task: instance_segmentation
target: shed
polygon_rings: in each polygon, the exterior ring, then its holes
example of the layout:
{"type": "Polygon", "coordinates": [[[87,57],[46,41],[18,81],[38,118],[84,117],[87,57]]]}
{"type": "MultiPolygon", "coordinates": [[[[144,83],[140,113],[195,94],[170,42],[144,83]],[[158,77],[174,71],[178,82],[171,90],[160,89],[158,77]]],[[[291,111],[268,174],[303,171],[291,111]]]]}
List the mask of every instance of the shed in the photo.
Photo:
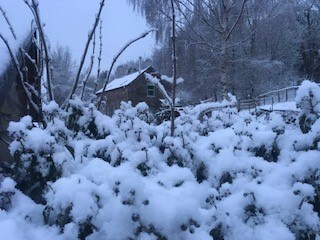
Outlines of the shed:
{"type": "MultiPolygon", "coordinates": [[[[144,69],[125,76],[120,78],[115,79],[107,85],[104,96],[106,99],[106,112],[108,115],[112,115],[114,111],[119,108],[122,101],[131,101],[133,106],[137,105],[139,102],[143,102],[147,103],[150,109],[155,112],[161,107],[161,99],[163,99],[163,96],[159,89],[152,83],[145,78],[145,73],[148,73],[152,75],[159,76],[160,74],[152,67],[150,66],[144,69]]],[[[99,97],[101,97],[102,89],[95,94],[99,97]]],[[[169,86],[164,86],[167,88],[169,86]]]]}

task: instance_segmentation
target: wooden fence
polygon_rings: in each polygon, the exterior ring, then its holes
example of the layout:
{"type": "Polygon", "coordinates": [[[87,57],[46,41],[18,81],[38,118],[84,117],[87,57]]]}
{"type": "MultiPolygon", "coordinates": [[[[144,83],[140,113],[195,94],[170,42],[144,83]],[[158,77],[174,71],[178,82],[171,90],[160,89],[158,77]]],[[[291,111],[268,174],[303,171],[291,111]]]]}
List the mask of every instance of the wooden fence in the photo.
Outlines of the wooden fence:
{"type": "Polygon", "coordinates": [[[277,90],[271,91],[260,95],[254,98],[248,99],[243,99],[245,100],[239,99],[238,102],[238,110],[257,110],[257,106],[258,107],[266,105],[270,106],[271,110],[273,110],[274,106],[274,104],[283,102],[294,101],[298,87],[299,86],[292,86],[290,87],[284,88],[277,90]]]}

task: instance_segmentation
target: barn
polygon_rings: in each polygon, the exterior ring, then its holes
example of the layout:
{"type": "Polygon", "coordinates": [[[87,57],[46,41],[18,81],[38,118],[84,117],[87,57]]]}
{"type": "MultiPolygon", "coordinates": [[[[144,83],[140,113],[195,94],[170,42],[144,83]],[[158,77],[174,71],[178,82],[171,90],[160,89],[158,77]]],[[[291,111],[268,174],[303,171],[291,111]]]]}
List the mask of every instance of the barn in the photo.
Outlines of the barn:
{"type": "MultiPolygon", "coordinates": [[[[157,111],[161,106],[161,101],[163,98],[163,96],[159,89],[152,83],[145,78],[145,73],[148,73],[157,76],[161,75],[152,67],[150,66],[144,69],[130,74],[120,78],[115,79],[107,85],[106,90],[104,94],[104,98],[106,99],[106,112],[108,115],[112,115],[114,111],[119,108],[122,101],[126,102],[131,101],[133,106],[137,105],[139,102],[143,102],[147,103],[151,111],[157,111]]],[[[95,94],[99,97],[101,97],[102,89],[95,94]]],[[[169,86],[164,86],[167,88],[169,86]]]]}

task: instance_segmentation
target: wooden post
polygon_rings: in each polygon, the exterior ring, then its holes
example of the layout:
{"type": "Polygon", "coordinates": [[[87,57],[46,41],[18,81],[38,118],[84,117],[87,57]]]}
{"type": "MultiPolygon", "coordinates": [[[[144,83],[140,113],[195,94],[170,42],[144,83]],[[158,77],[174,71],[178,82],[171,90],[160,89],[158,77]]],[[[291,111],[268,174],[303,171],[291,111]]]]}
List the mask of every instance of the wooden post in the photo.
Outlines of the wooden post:
{"type": "Polygon", "coordinates": [[[271,107],[271,111],[273,111],[274,97],[272,92],[272,97],[271,101],[272,99],[271,107]]]}
{"type": "Polygon", "coordinates": [[[280,91],[278,91],[278,103],[280,103],[281,99],[280,95],[280,91]]]}
{"type": "Polygon", "coordinates": [[[286,98],[286,103],[288,100],[288,89],[285,90],[286,98]]]}

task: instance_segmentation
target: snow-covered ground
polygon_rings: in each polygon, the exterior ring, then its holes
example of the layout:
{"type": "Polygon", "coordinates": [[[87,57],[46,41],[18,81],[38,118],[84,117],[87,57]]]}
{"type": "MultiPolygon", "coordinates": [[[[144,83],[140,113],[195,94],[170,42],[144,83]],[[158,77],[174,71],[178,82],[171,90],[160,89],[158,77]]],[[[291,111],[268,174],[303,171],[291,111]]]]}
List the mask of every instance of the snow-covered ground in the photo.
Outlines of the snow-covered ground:
{"type": "Polygon", "coordinates": [[[267,105],[259,106],[259,109],[266,110],[283,111],[299,111],[299,110],[296,105],[296,102],[283,102],[281,103],[276,103],[272,106],[273,105],[267,105]]]}
{"type": "Polygon", "coordinates": [[[199,109],[208,109],[204,106],[188,109],[177,118],[175,136],[170,137],[170,122],[154,125],[146,105],[142,102],[133,108],[130,103],[123,103],[111,118],[102,114],[91,105],[87,107],[77,99],[71,101],[68,111],[61,110],[54,102],[44,108],[48,124],[46,128],[33,125],[30,117],[25,117],[19,122],[10,124],[9,130],[15,140],[9,147],[17,162],[12,174],[2,181],[0,191],[0,239],[29,240],[46,239],[55,240],[84,239],[93,240],[97,239],[120,240],[124,239],[214,240],[283,240],[308,239],[320,233],[319,213],[320,205],[320,123],[319,117],[320,88],[306,81],[298,91],[297,104],[301,112],[296,122],[288,122],[278,113],[257,117],[248,113],[237,114],[237,110],[229,107],[212,112],[212,116],[200,116],[199,109]]]}

